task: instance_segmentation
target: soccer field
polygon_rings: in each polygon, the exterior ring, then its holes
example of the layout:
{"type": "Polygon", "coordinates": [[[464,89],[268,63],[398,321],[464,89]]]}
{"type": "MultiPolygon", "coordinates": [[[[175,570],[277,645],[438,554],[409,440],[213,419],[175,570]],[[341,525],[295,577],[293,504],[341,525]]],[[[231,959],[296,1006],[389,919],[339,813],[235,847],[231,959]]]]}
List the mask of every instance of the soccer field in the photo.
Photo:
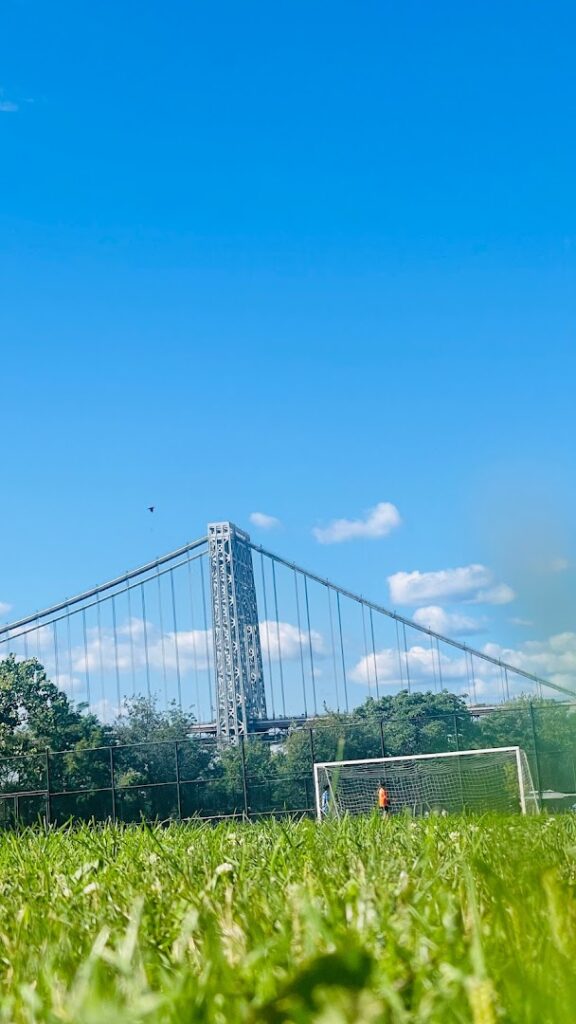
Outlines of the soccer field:
{"type": "Polygon", "coordinates": [[[0,1021],[27,1024],[38,1021],[101,1024],[125,1022],[309,1022],[474,1022],[567,1022],[576,1006],[576,820],[567,817],[402,820],[350,819],[344,821],[174,826],[154,829],[5,833],[0,836],[0,1021]]]}

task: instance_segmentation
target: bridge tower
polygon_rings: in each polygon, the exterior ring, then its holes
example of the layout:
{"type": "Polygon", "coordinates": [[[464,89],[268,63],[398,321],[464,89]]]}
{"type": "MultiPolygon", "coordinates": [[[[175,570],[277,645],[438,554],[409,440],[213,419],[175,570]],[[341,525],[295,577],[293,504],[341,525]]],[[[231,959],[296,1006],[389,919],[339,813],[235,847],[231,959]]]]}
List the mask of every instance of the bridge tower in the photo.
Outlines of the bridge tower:
{"type": "Polygon", "coordinates": [[[248,731],[250,721],[267,718],[256,593],[249,535],[230,522],[217,522],[208,525],[216,697],[217,732],[219,740],[224,742],[235,739],[248,731]]]}

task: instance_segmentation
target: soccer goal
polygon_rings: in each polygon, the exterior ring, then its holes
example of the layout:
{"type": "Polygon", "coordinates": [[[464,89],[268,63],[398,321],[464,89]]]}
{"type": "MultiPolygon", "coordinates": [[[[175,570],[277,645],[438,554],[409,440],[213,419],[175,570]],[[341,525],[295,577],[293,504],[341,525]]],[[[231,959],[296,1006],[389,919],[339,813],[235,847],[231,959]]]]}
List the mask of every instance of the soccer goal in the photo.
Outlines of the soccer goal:
{"type": "Polygon", "coordinates": [[[418,815],[435,813],[484,812],[490,811],[532,813],[539,812],[538,794],[533,785],[529,764],[525,752],[519,747],[494,748],[407,756],[315,763],[314,778],[317,816],[370,813],[378,807],[378,791],[382,785],[387,793],[388,810],[392,814],[403,811],[418,815]]]}

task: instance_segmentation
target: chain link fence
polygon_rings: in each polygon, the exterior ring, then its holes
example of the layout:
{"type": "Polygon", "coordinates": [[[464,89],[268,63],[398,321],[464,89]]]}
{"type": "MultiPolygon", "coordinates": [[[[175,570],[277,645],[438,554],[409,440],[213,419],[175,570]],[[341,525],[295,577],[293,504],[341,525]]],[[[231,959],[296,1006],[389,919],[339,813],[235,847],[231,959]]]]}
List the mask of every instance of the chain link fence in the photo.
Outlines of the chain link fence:
{"type": "Polygon", "coordinates": [[[60,751],[49,750],[0,759],[0,827],[41,822],[60,825],[70,821],[125,822],[236,818],[315,814],[312,764],[317,761],[375,757],[470,749],[479,747],[518,745],[526,752],[543,808],[553,811],[569,810],[576,801],[576,704],[525,704],[495,709],[479,717],[458,713],[432,716],[402,715],[386,718],[332,717],[293,727],[290,731],[252,735],[220,750],[210,737],[194,736],[183,739],[60,751]]]}

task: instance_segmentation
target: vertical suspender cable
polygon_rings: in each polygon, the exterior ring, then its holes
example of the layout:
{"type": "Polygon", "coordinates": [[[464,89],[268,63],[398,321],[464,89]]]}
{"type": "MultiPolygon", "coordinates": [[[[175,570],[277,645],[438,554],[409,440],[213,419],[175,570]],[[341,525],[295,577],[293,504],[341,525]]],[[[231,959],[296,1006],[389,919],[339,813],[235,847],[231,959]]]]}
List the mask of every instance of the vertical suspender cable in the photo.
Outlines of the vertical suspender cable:
{"type": "Polygon", "coordinates": [[[330,626],[331,646],[332,659],[336,698],[336,709],[339,713],[340,709],[338,678],[336,654],[334,630],[333,617],[331,601],[331,592],[330,587],[326,584],[326,589],[328,601],[329,619],[330,626]]]}
{"type": "Polygon", "coordinates": [[[157,574],[157,580],[160,627],[161,641],[162,663],[164,698],[164,705],[166,709],[168,705],[167,681],[164,626],[162,601],[161,582],[158,567],[157,574]]]}
{"type": "Polygon", "coordinates": [[[309,605],[309,600],[307,584],[307,577],[304,575],[305,604],[306,608],[307,628],[308,634],[309,654],[310,660],[314,710],[315,716],[318,713],[314,663],[313,654],[312,634],[311,627],[309,605]]]}
{"type": "Polygon", "coordinates": [[[302,634],[300,612],[298,585],[297,573],[294,569],[294,578],[297,616],[297,624],[299,643],[300,655],[301,675],[305,718],[308,717],[308,713],[306,693],[305,677],[302,634]]]}
{"type": "Polygon", "coordinates": [[[28,660],[28,633],[27,629],[24,633],[23,641],[24,647],[24,654],[25,660],[28,660]]]}
{"type": "Polygon", "coordinates": [[[373,616],[372,608],[369,609],[371,634],[372,649],[374,672],[375,684],[377,699],[379,700],[380,696],[379,689],[379,681],[376,650],[375,647],[375,640],[373,616]]]}
{"type": "Polygon", "coordinates": [[[362,626],[364,649],[364,657],[366,669],[366,678],[368,690],[368,694],[370,694],[371,680],[370,661],[368,651],[365,615],[365,608],[363,600],[361,603],[362,626]]]}
{"type": "Polygon", "coordinates": [[[97,633],[98,639],[99,661],[100,687],[101,696],[102,714],[105,722],[106,720],[106,711],[105,690],[103,660],[103,649],[101,623],[100,600],[100,596],[98,596],[96,605],[97,621],[97,633]]]}
{"type": "Polygon", "coordinates": [[[131,599],[131,589],[127,580],[126,585],[128,612],[129,634],[131,664],[132,686],[132,695],[136,697],[136,688],[135,665],[133,631],[132,612],[131,599]]]}
{"type": "Polygon", "coordinates": [[[265,620],[265,627],[269,685],[271,700],[272,720],[276,718],[275,711],[272,666],[270,646],[270,625],[268,617],[267,595],[263,551],[260,551],[261,573],[265,620]]]}
{"type": "Polygon", "coordinates": [[[470,672],[468,658],[468,653],[466,649],[464,651],[465,662],[466,678],[467,689],[471,697],[471,685],[470,672]]]}
{"type": "Polygon", "coordinates": [[[476,682],[475,676],[473,659],[472,654],[469,652],[470,661],[472,688],[474,703],[476,704],[478,703],[477,699],[476,682]]]}
{"type": "Polygon", "coordinates": [[[192,563],[189,556],[187,563],[188,584],[190,605],[190,612],[192,632],[192,645],[193,661],[194,677],[196,700],[196,713],[195,717],[198,722],[202,721],[202,714],[200,700],[200,694],[197,653],[197,639],[195,625],[195,620],[193,590],[192,563]]]}
{"type": "Polygon", "coordinates": [[[122,715],[122,703],[119,668],[118,642],[117,623],[116,614],[115,595],[111,598],[113,629],[114,653],[116,688],[117,710],[118,715],[122,715]]]}
{"type": "Polygon", "coordinates": [[[443,690],[443,681],[441,659],[441,655],[440,651],[439,640],[437,636],[436,638],[437,661],[438,665],[438,674],[440,689],[443,690]]]}
{"type": "Polygon", "coordinates": [[[404,650],[405,652],[405,664],[407,684],[408,692],[411,693],[411,683],[409,667],[408,648],[407,644],[406,629],[405,623],[403,623],[404,650]]]}
{"type": "MultiPolygon", "coordinates": [[[[203,616],[205,639],[205,644],[206,662],[209,684],[210,715],[213,720],[216,718],[216,710],[213,701],[213,689],[211,683],[210,658],[210,653],[208,635],[208,626],[207,609],[205,589],[205,579],[204,568],[202,559],[200,559],[201,586],[202,594],[203,616]]],[[[214,673],[216,673],[216,666],[214,666],[214,673]]]]}
{"type": "Polygon", "coordinates": [[[40,631],[39,620],[37,617],[36,622],[36,657],[37,661],[40,661],[40,631]]]}
{"type": "Polygon", "coordinates": [[[281,694],[282,712],[284,717],[286,717],[285,692],[284,687],[283,658],[282,653],[280,627],[278,607],[277,585],[276,581],[275,564],[272,560],[272,568],[273,590],[275,614],[277,631],[277,636],[279,660],[279,669],[281,694]]]}
{"type": "Polygon", "coordinates": [[[504,675],[503,665],[500,662],[500,688],[503,702],[505,699],[504,675]]]}
{"type": "Polygon", "coordinates": [[[344,651],[341,611],[340,600],[340,594],[337,590],[337,612],[339,632],[340,649],[343,680],[346,712],[349,711],[347,680],[344,651]]]}
{"type": "Polygon", "coordinates": [[[402,664],[401,647],[400,643],[399,624],[397,618],[395,621],[398,660],[400,676],[400,685],[403,689],[404,679],[402,664]]]}
{"type": "Polygon", "coordinates": [[[150,670],[148,648],[148,638],[147,621],[145,597],[144,588],[144,584],[140,585],[142,613],[143,627],[144,652],[147,688],[147,696],[149,703],[151,700],[150,670]]]}
{"type": "Polygon", "coordinates": [[[435,661],[434,647],[432,634],[430,634],[429,638],[432,669],[433,674],[434,688],[436,693],[438,689],[437,682],[436,666],[435,661]]]}
{"type": "Polygon", "coordinates": [[[509,687],[508,672],[506,667],[504,667],[505,685],[506,696],[506,700],[509,701],[510,699],[510,692],[509,687]]]}
{"type": "Polygon", "coordinates": [[[84,662],[85,666],[86,688],[87,700],[89,708],[91,704],[90,673],[89,674],[88,655],[87,637],[86,622],[86,618],[85,609],[82,609],[83,636],[84,646],[84,662]]]}
{"type": "Polygon", "coordinates": [[[71,627],[70,623],[71,617],[70,611],[68,606],[66,615],[67,635],[68,659],[70,682],[70,688],[72,699],[74,701],[74,670],[72,654],[71,631],[71,627]]]}
{"type": "Polygon", "coordinates": [[[178,640],[178,634],[176,614],[176,606],[174,582],[174,571],[173,568],[170,572],[171,595],[174,636],[176,670],[177,678],[177,682],[178,704],[181,711],[182,708],[182,700],[181,679],[179,653],[178,640]]]}
{"type": "Polygon", "coordinates": [[[55,666],[56,680],[56,684],[60,689],[59,676],[59,661],[58,648],[57,625],[56,620],[54,620],[52,624],[53,626],[53,634],[54,656],[55,666]]]}

